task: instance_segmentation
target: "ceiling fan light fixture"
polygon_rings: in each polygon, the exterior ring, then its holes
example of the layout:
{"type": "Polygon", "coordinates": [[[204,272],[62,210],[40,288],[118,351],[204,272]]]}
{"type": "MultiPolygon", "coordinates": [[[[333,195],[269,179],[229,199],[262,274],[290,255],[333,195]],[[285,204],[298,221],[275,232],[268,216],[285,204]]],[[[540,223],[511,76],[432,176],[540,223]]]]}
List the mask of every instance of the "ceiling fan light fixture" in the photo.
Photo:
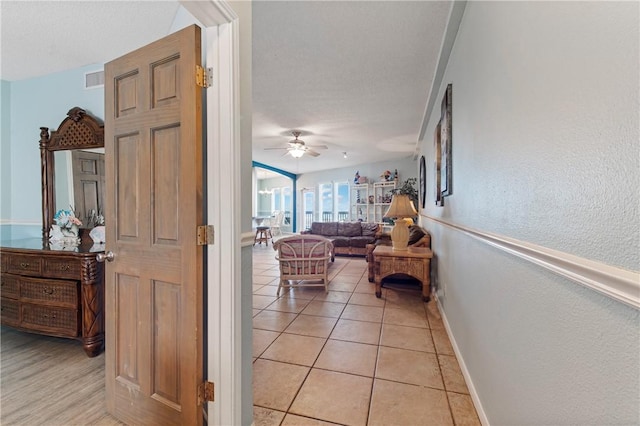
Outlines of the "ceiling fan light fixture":
{"type": "Polygon", "coordinates": [[[289,151],[290,155],[294,158],[298,158],[302,157],[305,151],[299,147],[295,147],[289,151]]]}

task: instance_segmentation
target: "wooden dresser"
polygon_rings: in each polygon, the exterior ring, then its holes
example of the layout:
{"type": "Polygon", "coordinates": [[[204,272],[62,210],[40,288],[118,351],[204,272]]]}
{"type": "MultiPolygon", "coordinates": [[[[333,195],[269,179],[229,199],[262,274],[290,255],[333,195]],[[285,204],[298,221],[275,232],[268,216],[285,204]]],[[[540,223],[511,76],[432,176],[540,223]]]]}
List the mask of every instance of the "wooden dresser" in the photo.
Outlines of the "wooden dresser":
{"type": "Polygon", "coordinates": [[[1,241],[0,248],[1,279],[0,277],[1,321],[3,325],[10,326],[23,331],[80,340],[86,353],[90,357],[98,355],[104,348],[104,264],[96,262],[96,254],[104,250],[95,251],[91,241],[72,249],[73,251],[43,248],[42,239],[25,239],[19,240],[1,241]]]}

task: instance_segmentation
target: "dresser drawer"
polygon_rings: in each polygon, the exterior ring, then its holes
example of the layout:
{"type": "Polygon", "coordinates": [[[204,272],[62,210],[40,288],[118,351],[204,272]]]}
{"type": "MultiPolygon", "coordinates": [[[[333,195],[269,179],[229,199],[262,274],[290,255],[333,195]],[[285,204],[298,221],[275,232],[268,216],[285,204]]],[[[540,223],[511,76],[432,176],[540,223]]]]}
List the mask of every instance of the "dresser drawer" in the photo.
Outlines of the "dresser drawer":
{"type": "Polygon", "coordinates": [[[54,278],[64,278],[77,279],[81,273],[81,263],[76,259],[71,259],[45,258],[43,261],[43,266],[44,276],[54,278]]]}
{"type": "Polygon", "coordinates": [[[42,263],[40,257],[20,254],[3,254],[3,256],[7,256],[6,262],[7,272],[18,274],[34,275],[38,276],[42,274],[42,263]]]}
{"type": "Polygon", "coordinates": [[[74,309],[37,305],[26,303],[21,304],[22,312],[22,326],[48,331],[52,331],[67,336],[74,337],[78,335],[78,310],[74,309]]]}
{"type": "Polygon", "coordinates": [[[20,320],[19,313],[19,302],[16,300],[8,299],[4,297],[0,297],[0,317],[3,324],[14,325],[18,325],[20,320]]]}
{"type": "Polygon", "coordinates": [[[27,277],[21,277],[20,282],[20,292],[21,300],[38,303],[47,302],[62,306],[77,308],[79,302],[78,289],[78,283],[74,281],[39,279],[27,277]]]}
{"type": "Polygon", "coordinates": [[[0,295],[4,298],[19,299],[20,289],[19,276],[8,274],[3,273],[0,277],[0,295]]]}

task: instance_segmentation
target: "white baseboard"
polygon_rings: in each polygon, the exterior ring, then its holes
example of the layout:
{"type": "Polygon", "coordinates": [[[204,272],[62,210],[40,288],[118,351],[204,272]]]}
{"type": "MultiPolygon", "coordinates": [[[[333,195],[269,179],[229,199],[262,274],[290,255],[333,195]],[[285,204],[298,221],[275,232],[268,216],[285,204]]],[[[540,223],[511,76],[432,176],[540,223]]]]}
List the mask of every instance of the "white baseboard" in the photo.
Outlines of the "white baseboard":
{"type": "Polygon", "coordinates": [[[440,303],[436,293],[432,293],[432,297],[436,303],[444,324],[445,328],[464,378],[471,397],[480,421],[483,426],[489,426],[490,424],[480,401],[479,397],[472,380],[463,357],[459,349],[452,333],[442,306],[440,303]]]}

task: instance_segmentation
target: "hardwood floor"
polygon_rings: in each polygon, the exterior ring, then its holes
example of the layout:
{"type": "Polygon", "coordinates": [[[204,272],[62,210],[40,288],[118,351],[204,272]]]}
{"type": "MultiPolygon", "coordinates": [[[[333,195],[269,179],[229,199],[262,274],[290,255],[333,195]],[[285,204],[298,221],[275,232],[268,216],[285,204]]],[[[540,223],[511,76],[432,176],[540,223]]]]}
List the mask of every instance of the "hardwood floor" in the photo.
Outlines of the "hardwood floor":
{"type": "Polygon", "coordinates": [[[87,357],[78,341],[19,332],[7,327],[0,327],[0,424],[8,426],[19,425],[49,425],[53,426],[90,425],[123,425],[119,421],[107,414],[105,404],[104,363],[104,353],[94,358],[87,357]]]}

